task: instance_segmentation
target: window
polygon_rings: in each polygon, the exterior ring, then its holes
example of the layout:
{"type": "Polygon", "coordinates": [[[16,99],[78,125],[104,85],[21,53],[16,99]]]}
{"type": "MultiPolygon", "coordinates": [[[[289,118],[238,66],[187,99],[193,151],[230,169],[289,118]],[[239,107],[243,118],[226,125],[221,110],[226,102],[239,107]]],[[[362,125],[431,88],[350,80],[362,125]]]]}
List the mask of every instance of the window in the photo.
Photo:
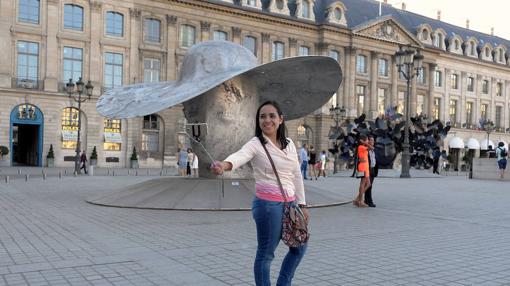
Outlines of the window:
{"type": "Polygon", "coordinates": [[[337,61],[339,61],[340,57],[340,53],[338,51],[334,50],[330,50],[329,52],[329,56],[337,61]]]}
{"type": "Polygon", "coordinates": [[[499,129],[500,128],[502,127],[501,121],[502,117],[502,106],[496,106],[495,113],[495,127],[499,129]]]}
{"type": "Polygon", "coordinates": [[[18,82],[17,85],[19,85],[21,81],[27,81],[32,83],[37,84],[38,76],[38,58],[39,54],[38,47],[39,47],[38,43],[27,42],[23,41],[18,41],[17,50],[18,53],[17,58],[17,78],[18,82]]]}
{"type": "Polygon", "coordinates": [[[334,16],[336,20],[341,20],[342,18],[342,14],[343,14],[341,9],[337,8],[335,8],[334,12],[334,16]]]}
{"type": "Polygon", "coordinates": [[[159,120],[158,115],[152,114],[150,115],[144,116],[143,120],[142,143],[142,148],[141,146],[142,151],[155,152],[159,151],[159,120]]]}
{"type": "Polygon", "coordinates": [[[284,58],[284,43],[280,42],[273,42],[272,47],[272,59],[273,61],[278,60],[284,58]]]}
{"type": "Polygon", "coordinates": [[[496,96],[500,96],[504,95],[502,94],[503,86],[502,88],[502,83],[497,83],[496,86],[496,96]]]}
{"type": "Polygon", "coordinates": [[[474,78],[472,77],[468,77],[467,80],[467,90],[471,92],[475,91],[474,90],[474,78]]]}
{"type": "Polygon", "coordinates": [[[158,43],[162,40],[160,38],[161,30],[161,23],[159,20],[155,19],[145,19],[145,25],[144,29],[145,41],[153,42],[158,43]]]}
{"type": "Polygon", "coordinates": [[[378,70],[379,77],[380,76],[388,77],[388,60],[384,59],[379,59],[378,70]]]}
{"type": "Polygon", "coordinates": [[[284,1],[282,0],[276,0],[276,5],[277,9],[282,10],[284,7],[284,1]]]}
{"type": "Polygon", "coordinates": [[[64,7],[64,28],[76,30],[83,31],[83,9],[81,6],[70,4],[65,4],[64,7]]]}
{"type": "Polygon", "coordinates": [[[468,129],[471,126],[473,122],[472,118],[473,102],[466,102],[466,122],[468,129]]]}
{"type": "Polygon", "coordinates": [[[106,151],[121,151],[121,143],[122,139],[121,134],[121,120],[117,119],[108,119],[104,118],[104,140],[103,149],[106,151]]]}
{"type": "Polygon", "coordinates": [[[357,73],[367,73],[366,64],[366,56],[362,55],[357,55],[356,68],[357,73]]]}
{"type": "Polygon", "coordinates": [[[62,110],[61,120],[62,140],[62,149],[75,149],[77,144],[78,120],[79,112],[80,111],[76,108],[69,107],[62,110]]]}
{"type": "Polygon", "coordinates": [[[470,45],[470,53],[472,56],[476,56],[476,47],[475,42],[471,42],[470,45]]]}
{"type": "Polygon", "coordinates": [[[213,34],[213,39],[216,41],[227,41],[228,39],[228,34],[226,32],[222,31],[214,31],[213,34]]]}
{"type": "Polygon", "coordinates": [[[441,44],[443,41],[443,35],[440,33],[436,33],[436,35],[434,39],[434,46],[440,48],[441,48],[441,44]]]}
{"type": "Polygon", "coordinates": [[[39,24],[39,20],[40,2],[39,0],[20,0],[19,3],[18,20],[21,22],[31,23],[35,24],[39,24]]]}
{"type": "Polygon", "coordinates": [[[455,50],[459,50],[460,46],[460,44],[459,40],[456,39],[454,42],[454,46],[455,50]]]}
{"type": "Polygon", "coordinates": [[[382,88],[378,88],[377,93],[377,106],[379,115],[383,115],[385,114],[386,98],[386,89],[382,88]]]}
{"type": "Polygon", "coordinates": [[[310,5],[309,1],[305,0],[303,0],[302,3],[302,17],[305,18],[310,18],[310,5]]]}
{"type": "Polygon", "coordinates": [[[490,56],[490,51],[489,47],[486,47],[485,50],[485,55],[488,59],[490,56]]]}
{"type": "Polygon", "coordinates": [[[155,82],[159,82],[160,78],[160,60],[158,59],[147,58],[145,59],[144,60],[144,82],[147,83],[155,82]]]}
{"type": "Polygon", "coordinates": [[[243,42],[243,46],[249,50],[256,56],[257,54],[257,40],[255,37],[249,36],[245,36],[243,42]]]}
{"type": "Polygon", "coordinates": [[[505,55],[504,50],[500,49],[499,52],[500,50],[499,55],[499,60],[501,63],[505,63],[505,55]]]}
{"type": "Polygon", "coordinates": [[[439,98],[434,98],[433,107],[433,119],[439,119],[440,115],[440,109],[441,99],[439,98]]]}
{"type": "Polygon", "coordinates": [[[456,74],[451,74],[451,88],[454,89],[458,89],[458,75],[456,74]]]}
{"type": "Polygon", "coordinates": [[[436,69],[434,75],[434,85],[437,87],[441,87],[442,85],[442,73],[441,71],[436,69]]]}
{"type": "Polygon", "coordinates": [[[256,0],[247,0],[247,5],[250,6],[256,7],[256,0]]]}
{"type": "Polygon", "coordinates": [[[481,110],[480,115],[481,119],[485,120],[483,121],[487,120],[487,113],[488,105],[486,104],[482,104],[480,110],[481,110]]]}
{"type": "Polygon", "coordinates": [[[405,101],[405,97],[406,93],[407,92],[399,91],[397,95],[397,113],[403,114],[405,109],[404,105],[405,101]]]}
{"type": "Polygon", "coordinates": [[[195,27],[188,25],[181,25],[180,32],[180,41],[181,47],[190,47],[195,44],[196,35],[196,31],[195,27]]]}
{"type": "Polygon", "coordinates": [[[356,86],[357,102],[357,114],[358,116],[364,113],[364,101],[366,93],[366,87],[362,85],[358,85],[356,86]]]}
{"type": "Polygon", "coordinates": [[[422,32],[422,40],[427,41],[429,38],[429,33],[427,29],[423,29],[422,32]]]}
{"type": "Polygon", "coordinates": [[[123,15],[119,13],[110,11],[108,13],[107,11],[106,24],[106,34],[109,35],[113,36],[122,37],[123,35],[123,15]]]}
{"type": "Polygon", "coordinates": [[[424,100],[425,96],[423,95],[417,95],[417,99],[416,114],[418,115],[423,114],[424,108],[424,100]]]}
{"type": "Polygon", "coordinates": [[[426,73],[426,69],[424,68],[422,68],[418,70],[417,78],[417,82],[420,84],[426,84],[426,79],[425,75],[426,73]]]}
{"type": "Polygon", "coordinates": [[[489,92],[489,84],[488,80],[483,80],[482,85],[482,91],[484,94],[488,94],[489,92]]]}
{"type": "Polygon", "coordinates": [[[82,49],[80,48],[64,47],[63,56],[63,82],[65,83],[72,79],[74,83],[79,80],[82,76],[82,72],[83,58],[82,49]]]}
{"type": "Polygon", "coordinates": [[[454,126],[457,121],[456,122],[457,108],[457,100],[450,99],[449,113],[450,121],[452,126],[454,126]]]}
{"type": "Polygon", "coordinates": [[[300,46],[299,49],[299,55],[302,56],[308,56],[310,53],[310,48],[305,46],[300,46]]]}
{"type": "Polygon", "coordinates": [[[122,85],[123,81],[123,55],[116,53],[105,53],[105,60],[104,83],[104,88],[112,88],[117,87],[122,85]]]}

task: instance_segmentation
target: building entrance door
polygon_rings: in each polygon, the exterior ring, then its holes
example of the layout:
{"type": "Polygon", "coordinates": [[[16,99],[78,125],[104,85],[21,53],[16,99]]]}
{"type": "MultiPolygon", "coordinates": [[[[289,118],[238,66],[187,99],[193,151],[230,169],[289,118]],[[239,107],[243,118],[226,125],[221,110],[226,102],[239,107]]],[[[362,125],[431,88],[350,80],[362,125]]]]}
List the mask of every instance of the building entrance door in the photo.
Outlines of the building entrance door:
{"type": "Polygon", "coordinates": [[[13,159],[12,166],[38,166],[38,150],[39,127],[38,125],[20,124],[13,124],[13,132],[12,143],[13,159]]]}
{"type": "Polygon", "coordinates": [[[43,126],[43,114],[38,107],[28,104],[23,104],[15,107],[11,112],[10,139],[11,161],[11,165],[16,166],[42,166],[43,126]]]}

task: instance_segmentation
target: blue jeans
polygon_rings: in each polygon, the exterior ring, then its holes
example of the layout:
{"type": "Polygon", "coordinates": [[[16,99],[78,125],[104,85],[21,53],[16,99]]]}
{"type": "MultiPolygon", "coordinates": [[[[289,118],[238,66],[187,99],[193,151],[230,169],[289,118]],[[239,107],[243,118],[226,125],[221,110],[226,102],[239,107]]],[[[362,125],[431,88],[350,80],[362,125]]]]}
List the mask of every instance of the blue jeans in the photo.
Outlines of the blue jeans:
{"type": "Polygon", "coordinates": [[[305,179],[306,181],[307,177],[307,173],[308,161],[302,161],[301,164],[301,172],[304,180],[305,179]]]}
{"type": "MultiPolygon", "coordinates": [[[[271,263],[274,258],[274,253],[281,239],[283,209],[284,203],[264,200],[255,197],[252,206],[252,212],[256,225],[258,246],[254,266],[254,273],[255,281],[257,286],[271,286],[270,275],[270,269],[271,263]]],[[[276,286],[285,286],[290,285],[296,269],[305,253],[307,245],[299,247],[289,247],[289,251],[283,260],[276,286]]]]}

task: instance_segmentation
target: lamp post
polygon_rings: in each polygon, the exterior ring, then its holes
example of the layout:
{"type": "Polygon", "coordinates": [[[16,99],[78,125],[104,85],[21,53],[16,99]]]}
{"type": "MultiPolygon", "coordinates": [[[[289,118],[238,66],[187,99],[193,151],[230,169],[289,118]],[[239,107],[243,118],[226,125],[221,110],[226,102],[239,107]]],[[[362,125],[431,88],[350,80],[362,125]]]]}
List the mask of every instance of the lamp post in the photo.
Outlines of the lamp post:
{"type": "Polygon", "coordinates": [[[416,49],[409,46],[404,49],[401,45],[400,50],[395,53],[396,64],[399,72],[406,79],[407,87],[406,99],[405,118],[404,140],[402,158],[401,178],[410,178],[410,151],[409,138],[410,108],[410,104],[411,82],[415,77],[419,75],[423,67],[423,60],[424,58],[419,49],[416,49]]]}
{"type": "Polygon", "coordinates": [[[68,94],[69,98],[73,100],[78,103],[78,122],[77,141],[76,148],[75,167],[75,171],[78,175],[80,172],[80,168],[79,164],[80,158],[80,143],[81,121],[81,103],[91,99],[92,93],[94,87],[89,79],[86,85],[83,83],[81,76],[75,85],[71,78],[66,85],[66,91],[68,94]],[[87,97],[81,98],[85,87],[87,97]]]}
{"type": "MultiPolygon", "coordinates": [[[[489,120],[488,120],[484,122],[483,128],[487,134],[487,151],[488,156],[490,156],[489,151],[490,132],[491,134],[495,129],[495,125],[493,121],[489,120]]],[[[492,147],[494,147],[493,145],[492,147]]]]}
{"type": "MultiPolygon", "coordinates": [[[[340,108],[337,103],[336,107],[332,105],[330,109],[329,110],[332,115],[335,123],[335,132],[339,130],[339,126],[340,126],[339,122],[344,119],[346,114],[346,110],[343,106],[340,108]]],[[[338,171],[339,152],[334,153],[334,160],[335,158],[334,164],[334,168],[333,172],[335,175],[338,171]]],[[[337,138],[335,138],[335,145],[337,141],[337,138]]]]}

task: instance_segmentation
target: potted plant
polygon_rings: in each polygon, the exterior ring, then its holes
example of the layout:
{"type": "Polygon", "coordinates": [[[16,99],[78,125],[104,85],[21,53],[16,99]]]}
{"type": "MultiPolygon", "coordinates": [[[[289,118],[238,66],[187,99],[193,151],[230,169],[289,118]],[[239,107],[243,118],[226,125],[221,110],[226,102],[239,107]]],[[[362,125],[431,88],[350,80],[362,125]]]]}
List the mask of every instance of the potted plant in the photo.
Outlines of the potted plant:
{"type": "Polygon", "coordinates": [[[50,148],[49,150],[46,159],[47,157],[47,167],[52,168],[54,167],[54,153],[52,144],[50,144],[50,148]]]}
{"type": "Polygon", "coordinates": [[[130,161],[130,167],[133,168],[139,168],[138,159],[137,150],[136,152],[136,147],[133,147],[132,156],[131,154],[130,161]]]}
{"type": "Polygon", "coordinates": [[[97,153],[96,146],[94,146],[92,152],[90,156],[90,165],[92,166],[96,166],[97,164],[97,153]]]}

